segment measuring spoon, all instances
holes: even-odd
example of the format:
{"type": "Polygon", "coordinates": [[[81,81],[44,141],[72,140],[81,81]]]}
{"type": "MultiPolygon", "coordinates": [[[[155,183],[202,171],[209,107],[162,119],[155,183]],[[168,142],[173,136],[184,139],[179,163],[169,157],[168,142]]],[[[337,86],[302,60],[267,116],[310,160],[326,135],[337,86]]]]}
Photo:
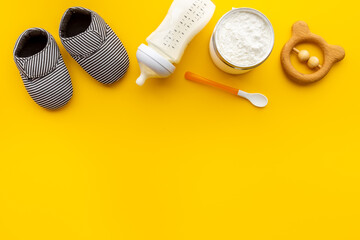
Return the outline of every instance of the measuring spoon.
{"type": "Polygon", "coordinates": [[[248,100],[255,106],[258,107],[265,107],[268,103],[268,99],[263,95],[259,93],[248,93],[238,89],[210,80],[196,74],[190,72],[186,72],[184,77],[188,80],[215,87],[221,89],[234,95],[239,96],[248,100]]]}

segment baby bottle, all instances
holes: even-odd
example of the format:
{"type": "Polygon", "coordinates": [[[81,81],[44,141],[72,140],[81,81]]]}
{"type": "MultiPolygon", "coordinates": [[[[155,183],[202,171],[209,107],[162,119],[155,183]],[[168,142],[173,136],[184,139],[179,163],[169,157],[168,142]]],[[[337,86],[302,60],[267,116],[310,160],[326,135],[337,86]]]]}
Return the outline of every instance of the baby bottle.
{"type": "Polygon", "coordinates": [[[136,83],[140,86],[142,86],[148,78],[164,78],[170,76],[175,70],[173,63],[179,63],[184,52],[187,46],[190,42],[206,25],[210,20],[215,10],[215,5],[209,0],[174,0],[165,18],[160,25],[146,40],[149,45],[141,44],[139,47],[136,54],[138,62],[140,66],[141,74],[136,83]]]}

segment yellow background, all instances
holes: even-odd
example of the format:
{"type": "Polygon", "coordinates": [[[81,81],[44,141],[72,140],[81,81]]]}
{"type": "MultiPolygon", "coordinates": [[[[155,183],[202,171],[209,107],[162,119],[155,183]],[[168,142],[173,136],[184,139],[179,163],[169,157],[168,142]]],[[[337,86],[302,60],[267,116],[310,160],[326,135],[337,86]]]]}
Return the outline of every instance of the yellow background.
{"type": "Polygon", "coordinates": [[[298,2],[275,0],[214,0],[217,9],[211,21],[189,46],[174,75],[167,79],[150,80],[141,88],[135,85],[139,70],[135,55],[137,48],[160,23],[171,4],[171,0],[92,0],[86,1],[66,0],[18,1],[3,1],[0,16],[1,31],[0,132],[0,240],[111,239],[190,239],[302,239],[360,239],[360,170],[359,137],[360,132],[359,29],[359,1],[345,0],[341,1],[305,0],[298,2]],[[131,60],[131,66],[125,78],[111,87],[103,86],[87,75],[62,47],[57,32],[62,13],[71,6],[83,6],[98,12],[109,24],[125,44],[131,60]],[[41,27],[53,34],[59,45],[73,82],[74,96],[66,108],[53,112],[44,110],[36,105],[27,94],[12,58],[12,50],[18,36],[28,27],[41,27]],[[227,75],[216,68],[209,57],[208,42],[215,24],[232,7],[250,7],[258,9],[268,17],[274,26],[276,40],[273,54],[261,67],[243,76],[227,75]],[[305,87],[294,84],[284,76],[279,59],[281,47],[290,37],[290,28],[297,19],[308,22],[312,31],[324,37],[329,43],[343,45],[347,54],[345,60],[336,65],[323,81],[305,87]],[[265,109],[257,109],[244,100],[214,89],[184,80],[183,74],[188,70],[250,92],[261,92],[268,96],[270,103],[265,109]]]}

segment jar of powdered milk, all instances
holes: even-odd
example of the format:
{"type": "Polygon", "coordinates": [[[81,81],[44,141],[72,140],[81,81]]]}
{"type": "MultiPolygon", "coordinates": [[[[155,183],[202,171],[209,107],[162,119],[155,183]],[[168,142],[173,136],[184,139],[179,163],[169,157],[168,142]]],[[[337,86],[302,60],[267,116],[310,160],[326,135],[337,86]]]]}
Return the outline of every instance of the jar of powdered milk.
{"type": "Polygon", "coordinates": [[[274,44],[274,30],[268,18],[260,12],[254,9],[248,8],[235,8],[224,15],[218,22],[212,35],[210,42],[210,54],[212,59],[217,67],[226,72],[232,74],[241,74],[250,71],[263,63],[271,54],[274,44]]]}

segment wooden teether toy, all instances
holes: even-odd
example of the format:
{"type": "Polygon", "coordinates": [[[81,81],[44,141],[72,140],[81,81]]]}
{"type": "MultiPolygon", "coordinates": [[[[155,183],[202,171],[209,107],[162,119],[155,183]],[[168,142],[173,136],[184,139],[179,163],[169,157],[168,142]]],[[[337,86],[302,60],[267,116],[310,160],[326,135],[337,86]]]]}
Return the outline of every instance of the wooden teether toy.
{"type": "Polygon", "coordinates": [[[285,45],[282,50],[281,55],[281,60],[282,66],[286,74],[293,80],[299,83],[304,84],[312,83],[320,80],[326,76],[332,67],[335,63],[341,61],[345,56],[345,52],[343,48],[339,46],[333,45],[328,44],[323,38],[315,34],[311,33],[307,24],[302,21],[298,21],[293,25],[292,30],[292,37],[285,45]],[[310,56],[309,52],[305,50],[300,51],[294,47],[302,43],[312,43],[318,45],[321,49],[323,53],[324,57],[324,61],[323,65],[319,65],[319,59],[314,56],[310,56]],[[291,63],[290,56],[292,52],[298,53],[298,57],[301,62],[307,62],[308,66],[312,69],[317,69],[317,71],[313,73],[309,74],[304,74],[299,72],[295,69],[291,63]]]}

